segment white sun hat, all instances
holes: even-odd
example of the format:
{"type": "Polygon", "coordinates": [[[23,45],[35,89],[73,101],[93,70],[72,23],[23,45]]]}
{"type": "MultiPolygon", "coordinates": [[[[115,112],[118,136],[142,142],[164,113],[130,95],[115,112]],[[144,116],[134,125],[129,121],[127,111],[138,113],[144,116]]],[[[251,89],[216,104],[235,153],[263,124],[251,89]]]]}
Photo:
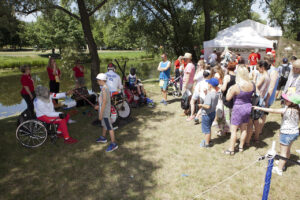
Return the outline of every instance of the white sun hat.
{"type": "Polygon", "coordinates": [[[192,59],[192,54],[190,53],[185,53],[183,58],[190,59],[192,59]]]}
{"type": "Polygon", "coordinates": [[[106,74],[103,73],[99,73],[96,78],[96,79],[101,80],[107,80],[107,78],[106,74]]]}

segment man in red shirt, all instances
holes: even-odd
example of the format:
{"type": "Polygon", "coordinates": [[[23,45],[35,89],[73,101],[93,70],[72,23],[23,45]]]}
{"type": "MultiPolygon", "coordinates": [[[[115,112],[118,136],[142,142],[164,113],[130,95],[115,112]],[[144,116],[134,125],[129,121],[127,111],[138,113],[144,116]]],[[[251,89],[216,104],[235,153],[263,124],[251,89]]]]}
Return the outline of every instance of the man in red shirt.
{"type": "Polygon", "coordinates": [[[84,71],[84,66],[80,65],[80,61],[78,60],[77,59],[75,67],[73,68],[75,80],[75,86],[76,88],[83,87],[85,86],[84,71]]]}
{"type": "Polygon", "coordinates": [[[21,95],[24,99],[27,105],[27,109],[29,110],[33,117],[34,115],[34,108],[33,101],[36,95],[35,96],[34,87],[34,83],[30,73],[31,71],[30,67],[25,65],[26,66],[21,66],[21,72],[23,73],[21,77],[21,82],[22,86],[21,95]]]}
{"type": "Polygon", "coordinates": [[[258,60],[258,56],[256,52],[255,54],[253,49],[252,51],[248,58],[248,62],[250,65],[249,64],[250,72],[251,72],[256,69],[256,67],[258,60]]]}

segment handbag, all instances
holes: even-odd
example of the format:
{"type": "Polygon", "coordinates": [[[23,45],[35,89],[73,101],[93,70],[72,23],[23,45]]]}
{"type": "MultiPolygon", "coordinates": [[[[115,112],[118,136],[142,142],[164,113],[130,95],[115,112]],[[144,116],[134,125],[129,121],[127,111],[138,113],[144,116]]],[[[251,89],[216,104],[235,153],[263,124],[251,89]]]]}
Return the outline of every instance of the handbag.
{"type": "Polygon", "coordinates": [[[219,94],[218,102],[216,108],[216,112],[217,118],[222,118],[224,113],[224,106],[222,98],[222,94],[219,94]]]}

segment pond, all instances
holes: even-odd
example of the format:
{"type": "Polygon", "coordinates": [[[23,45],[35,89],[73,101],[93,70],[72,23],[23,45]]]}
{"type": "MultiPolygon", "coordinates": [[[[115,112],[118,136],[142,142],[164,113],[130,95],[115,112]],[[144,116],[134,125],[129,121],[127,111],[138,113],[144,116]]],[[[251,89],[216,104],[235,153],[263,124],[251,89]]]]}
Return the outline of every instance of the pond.
{"type": "MultiPolygon", "coordinates": [[[[12,75],[8,76],[0,77],[0,119],[6,117],[20,113],[26,109],[26,103],[22,98],[20,94],[21,87],[20,78],[21,74],[17,75],[12,75]]],[[[131,67],[135,67],[137,70],[137,76],[142,80],[158,78],[157,66],[160,61],[154,60],[141,61],[129,61],[126,66],[126,74],[127,76],[131,67]]],[[[60,86],[60,91],[66,91],[74,88],[74,79],[72,76],[73,71],[69,70],[65,71],[61,70],[62,74],[60,86]]],[[[49,81],[47,73],[45,68],[45,72],[32,73],[32,77],[34,81],[35,86],[39,85],[43,85],[49,87],[49,81]]],[[[88,89],[91,89],[90,72],[89,67],[89,63],[85,65],[85,74],[86,84],[88,89]]],[[[101,72],[105,71],[104,70],[104,65],[106,70],[107,64],[101,64],[101,72]]],[[[122,76],[118,68],[117,73],[122,76]]],[[[120,62],[120,65],[123,66],[124,62],[120,62]]]]}

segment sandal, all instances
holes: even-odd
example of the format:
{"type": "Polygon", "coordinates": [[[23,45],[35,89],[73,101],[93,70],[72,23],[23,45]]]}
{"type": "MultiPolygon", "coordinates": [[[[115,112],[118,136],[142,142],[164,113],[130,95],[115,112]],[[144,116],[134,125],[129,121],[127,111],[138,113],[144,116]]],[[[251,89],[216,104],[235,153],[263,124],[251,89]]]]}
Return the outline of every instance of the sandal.
{"type": "Polygon", "coordinates": [[[219,137],[226,135],[220,130],[216,132],[216,135],[219,136],[221,136],[219,137]]]}
{"type": "Polygon", "coordinates": [[[239,152],[243,152],[244,151],[243,147],[239,147],[238,150],[239,148],[239,152]]]}
{"type": "Polygon", "coordinates": [[[224,154],[233,156],[235,153],[234,151],[231,151],[227,149],[227,150],[224,151],[224,154]]]}

